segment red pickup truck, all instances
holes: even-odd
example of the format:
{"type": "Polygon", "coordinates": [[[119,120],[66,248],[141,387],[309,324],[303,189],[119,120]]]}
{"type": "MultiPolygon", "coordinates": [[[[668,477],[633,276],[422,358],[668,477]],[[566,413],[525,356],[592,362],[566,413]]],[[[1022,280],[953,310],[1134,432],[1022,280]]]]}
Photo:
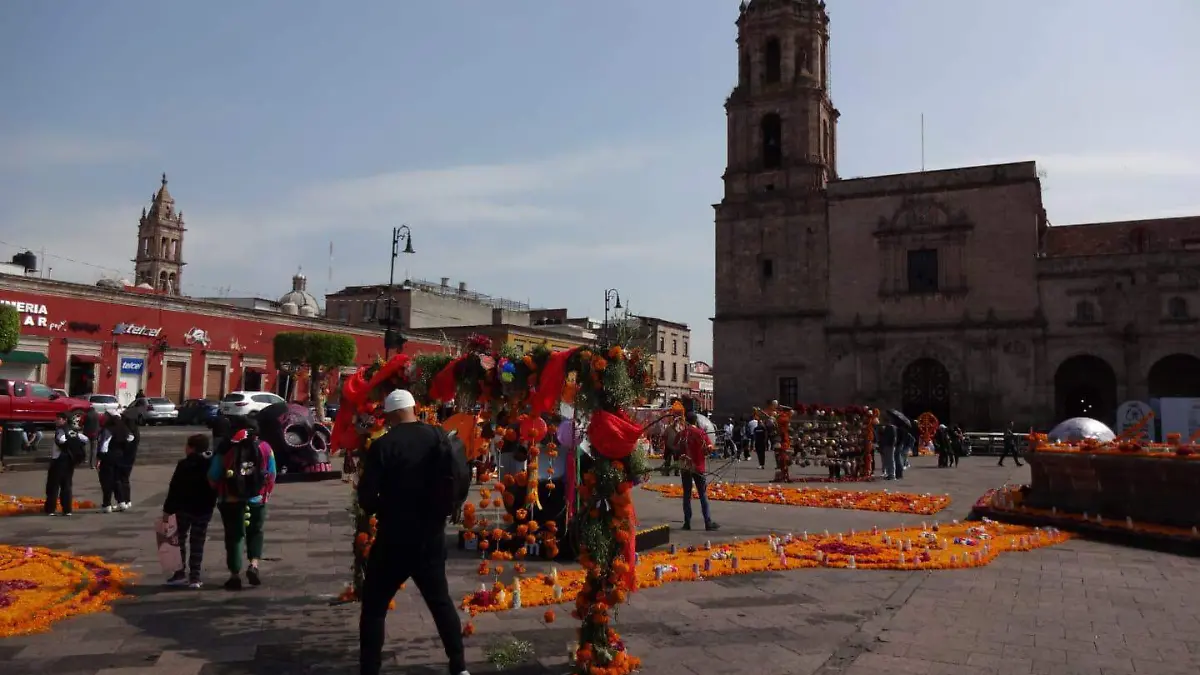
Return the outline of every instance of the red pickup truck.
{"type": "Polygon", "coordinates": [[[0,379],[0,422],[32,423],[39,425],[52,425],[58,413],[65,412],[73,416],[82,416],[92,406],[89,401],[59,395],[46,385],[29,381],[0,379]]]}

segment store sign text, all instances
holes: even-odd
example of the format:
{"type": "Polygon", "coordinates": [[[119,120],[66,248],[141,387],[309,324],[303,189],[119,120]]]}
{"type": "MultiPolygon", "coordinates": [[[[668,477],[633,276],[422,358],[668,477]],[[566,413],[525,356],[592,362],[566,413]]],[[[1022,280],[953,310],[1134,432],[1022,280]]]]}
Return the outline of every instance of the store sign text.
{"type": "Polygon", "coordinates": [[[0,304],[11,306],[22,316],[21,322],[23,326],[49,328],[50,325],[47,306],[43,304],[6,300],[0,300],[0,304]]]}
{"type": "Polygon", "coordinates": [[[151,328],[145,325],[120,323],[113,328],[113,335],[125,335],[146,337],[153,338],[157,337],[162,333],[162,328],[151,328]]]}
{"type": "Polygon", "coordinates": [[[138,374],[142,373],[144,366],[144,360],[136,358],[122,358],[120,362],[120,372],[123,374],[138,374]]]}

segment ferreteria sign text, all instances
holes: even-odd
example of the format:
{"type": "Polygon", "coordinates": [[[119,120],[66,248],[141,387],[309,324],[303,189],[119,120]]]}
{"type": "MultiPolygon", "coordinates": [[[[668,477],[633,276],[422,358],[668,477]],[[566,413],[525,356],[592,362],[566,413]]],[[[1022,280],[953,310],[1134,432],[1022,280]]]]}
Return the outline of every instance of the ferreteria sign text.
{"type": "Polygon", "coordinates": [[[49,326],[49,314],[46,305],[34,302],[15,301],[6,299],[0,299],[0,304],[11,306],[21,315],[21,322],[23,326],[44,328],[49,326]]]}
{"type": "Polygon", "coordinates": [[[134,324],[118,323],[113,330],[113,335],[125,335],[146,337],[153,338],[157,337],[162,333],[162,328],[151,328],[144,325],[134,324]]]}

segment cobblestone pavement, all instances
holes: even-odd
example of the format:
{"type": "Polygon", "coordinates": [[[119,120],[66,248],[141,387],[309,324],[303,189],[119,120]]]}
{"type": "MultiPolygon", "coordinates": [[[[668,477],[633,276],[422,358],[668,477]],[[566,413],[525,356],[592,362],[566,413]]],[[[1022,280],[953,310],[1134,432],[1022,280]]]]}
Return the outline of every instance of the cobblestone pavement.
{"type": "MultiPolygon", "coordinates": [[[[1123,673],[1166,675],[1200,672],[1200,565],[1195,560],[1081,541],[1047,549],[1003,556],[986,568],[953,571],[895,572],[818,569],[723,578],[638,592],[620,612],[617,626],[650,675],[797,675],[946,674],[1113,675],[1123,673]]],[[[350,556],[349,491],[342,483],[285,484],[278,489],[269,515],[264,587],[233,594],[219,590],[181,591],[162,589],[152,531],[170,468],[146,467],[134,473],[134,511],[120,514],[83,513],[70,520],[35,516],[0,519],[0,542],[72,550],[129,565],[144,578],[112,612],[61,622],[51,633],[0,640],[0,670],[7,675],[48,672],[57,675],[193,675],[355,673],[357,607],[329,602],[348,579],[350,556]]],[[[534,643],[538,662],[506,671],[520,675],[564,673],[574,626],[564,605],[555,624],[543,625],[541,608],[477,617],[477,634],[467,641],[473,673],[492,672],[483,651],[494,641],[508,635],[534,643]]],[[[930,517],[713,502],[714,517],[724,525],[720,539],[786,531],[887,527],[934,519],[930,517]]],[[[967,459],[958,470],[937,470],[933,458],[920,458],[904,482],[876,483],[870,487],[951,493],[955,503],[937,518],[962,518],[985,488],[1028,478],[1027,469],[997,468],[994,459],[967,459]]],[[[403,590],[388,625],[389,673],[445,673],[444,660],[431,620],[414,589],[403,590]]],[[[638,490],[638,506],[644,524],[680,523],[679,502],[638,490]]],[[[449,566],[453,592],[466,593],[477,581],[473,559],[453,553],[449,566]]],[[[0,474],[0,492],[36,496],[42,487],[40,473],[0,474]]],[[[210,539],[205,567],[213,587],[223,580],[221,544],[210,539]]],[[[98,499],[96,482],[84,471],[77,476],[79,498],[98,499]]],[[[763,481],[767,472],[737,464],[737,479],[763,481]]],[[[705,533],[674,531],[674,541],[698,544],[705,533]]]]}

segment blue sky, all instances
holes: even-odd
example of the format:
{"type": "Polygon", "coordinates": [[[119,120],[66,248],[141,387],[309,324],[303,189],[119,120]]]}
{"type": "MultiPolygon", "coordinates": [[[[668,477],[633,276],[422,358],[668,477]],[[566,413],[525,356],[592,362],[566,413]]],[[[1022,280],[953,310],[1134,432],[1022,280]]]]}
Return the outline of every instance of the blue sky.
{"type": "MultiPolygon", "coordinates": [[[[720,200],[725,147],[723,102],[736,77],[736,0],[391,1],[231,0],[197,3],[132,0],[5,0],[0,12],[0,255],[45,248],[54,277],[82,281],[131,273],[137,218],[164,170],[187,223],[185,293],[280,296],[301,265],[318,293],[327,289],[329,241],[335,241],[332,287],[386,280],[390,227],[408,222],[418,254],[402,259],[398,275],[465,281],[478,291],[599,316],[605,287],[617,287],[635,311],[685,321],[695,328],[693,354],[708,357],[713,290],[712,204],[720,200]]],[[[925,115],[928,168],[1035,158],[1047,174],[1045,199],[1053,223],[1200,214],[1200,41],[1200,4],[1194,0],[1156,0],[1137,10],[1124,0],[1015,0],[1008,2],[831,0],[833,93],[841,113],[839,167],[845,178],[920,169],[920,115],[925,115]]]]}

